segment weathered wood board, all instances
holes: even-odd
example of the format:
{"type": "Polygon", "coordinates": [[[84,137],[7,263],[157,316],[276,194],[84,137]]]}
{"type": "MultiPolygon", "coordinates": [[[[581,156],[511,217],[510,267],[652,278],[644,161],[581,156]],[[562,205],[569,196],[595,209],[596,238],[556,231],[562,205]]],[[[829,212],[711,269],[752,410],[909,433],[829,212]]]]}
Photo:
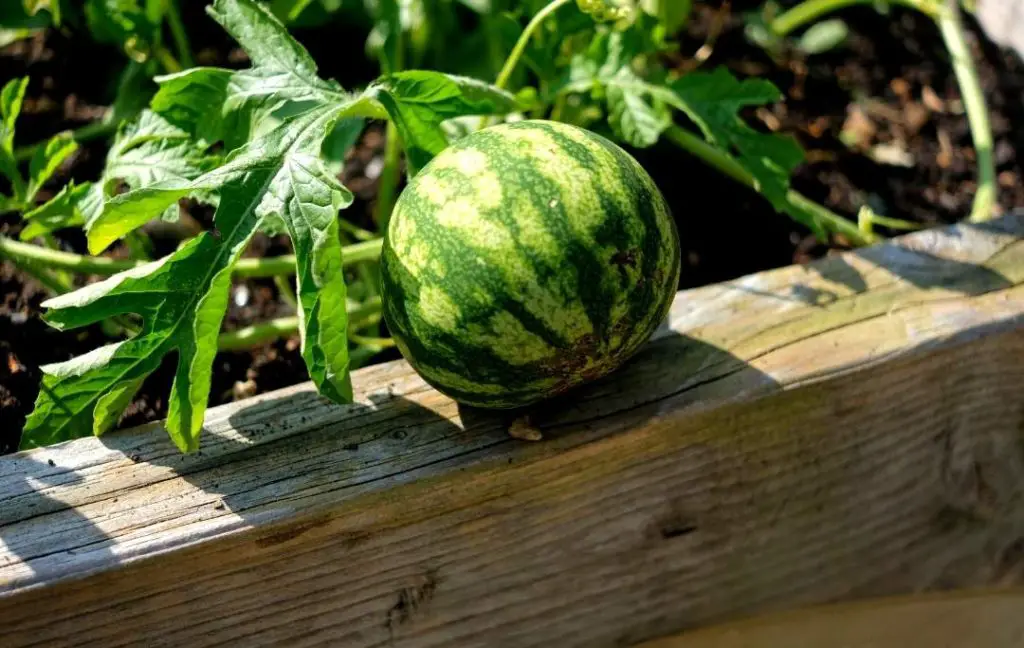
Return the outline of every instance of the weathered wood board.
{"type": "Polygon", "coordinates": [[[509,416],[466,410],[429,388],[401,361],[356,372],[357,404],[331,406],[305,385],[210,410],[200,454],[180,456],[157,425],[0,458],[0,624],[3,646],[243,645],[558,646],[630,645],[691,628],[804,605],[947,588],[1019,584],[1024,569],[1024,218],[1008,216],[994,223],[921,232],[882,246],[678,294],[666,328],[629,365],[612,377],[534,413],[547,439],[536,444],[508,438],[509,416]]]}
{"type": "Polygon", "coordinates": [[[1024,590],[1017,589],[1010,592],[977,592],[903,597],[823,606],[764,616],[645,642],[640,648],[948,648],[1018,648],[1024,644],[1024,590]]]}

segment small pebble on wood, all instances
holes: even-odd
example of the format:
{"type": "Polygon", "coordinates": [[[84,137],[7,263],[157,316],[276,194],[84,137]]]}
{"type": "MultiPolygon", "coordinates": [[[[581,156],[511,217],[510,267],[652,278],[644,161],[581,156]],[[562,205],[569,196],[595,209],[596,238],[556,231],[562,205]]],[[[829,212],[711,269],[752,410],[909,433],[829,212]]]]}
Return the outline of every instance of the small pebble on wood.
{"type": "Polygon", "coordinates": [[[543,435],[540,429],[534,426],[530,420],[529,416],[524,416],[513,421],[508,430],[510,436],[517,439],[529,441],[539,441],[543,439],[543,435]]]}

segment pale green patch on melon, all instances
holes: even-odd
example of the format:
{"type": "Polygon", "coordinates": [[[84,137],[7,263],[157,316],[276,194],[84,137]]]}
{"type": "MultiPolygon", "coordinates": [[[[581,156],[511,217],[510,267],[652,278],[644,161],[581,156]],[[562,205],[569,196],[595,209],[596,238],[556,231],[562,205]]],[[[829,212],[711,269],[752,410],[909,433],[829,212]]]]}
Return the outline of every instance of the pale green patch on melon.
{"type": "Polygon", "coordinates": [[[477,252],[482,256],[487,257],[500,250],[510,251],[513,247],[512,235],[501,223],[485,217],[474,200],[468,196],[460,196],[440,205],[433,215],[439,224],[452,232],[461,234],[466,241],[471,241],[474,247],[484,248],[477,252]]]}
{"type": "Polygon", "coordinates": [[[500,311],[492,316],[488,324],[489,330],[475,326],[470,328],[470,341],[477,346],[490,349],[499,358],[513,366],[521,366],[556,356],[557,351],[534,334],[526,330],[518,320],[506,311],[500,311]]]}
{"type": "Polygon", "coordinates": [[[448,268],[440,259],[436,257],[429,262],[429,269],[436,279],[439,280],[444,279],[447,274],[448,268]]]}
{"type": "Polygon", "coordinates": [[[446,177],[434,175],[418,176],[415,186],[409,190],[427,201],[438,206],[442,206],[449,202],[453,197],[455,192],[451,182],[446,177]]]}
{"type": "Polygon", "coordinates": [[[461,316],[461,310],[446,292],[436,286],[426,285],[421,288],[419,295],[419,307],[420,315],[427,324],[446,330],[453,330],[457,325],[461,316]]]}
{"type": "MultiPolygon", "coordinates": [[[[460,175],[470,186],[469,193],[478,209],[491,209],[499,207],[503,200],[503,195],[501,179],[489,166],[486,154],[473,148],[449,150],[438,156],[432,166],[433,171],[451,170],[460,175]]],[[[456,191],[454,184],[444,177],[431,176],[427,181],[417,185],[417,193],[430,202],[443,207],[453,199],[456,191]]]]}
{"type": "Polygon", "coordinates": [[[416,242],[417,238],[417,225],[414,219],[403,218],[405,219],[395,219],[389,229],[388,235],[390,245],[404,257],[416,242]]]}
{"type": "Polygon", "coordinates": [[[402,258],[403,265],[408,273],[413,277],[418,277],[421,273],[428,265],[430,261],[430,245],[426,242],[421,241],[411,243],[404,251],[402,258]]]}
{"type": "Polygon", "coordinates": [[[541,213],[529,197],[522,193],[512,198],[512,211],[515,215],[519,231],[518,239],[520,244],[546,262],[551,265],[556,266],[560,263],[564,251],[548,227],[546,220],[548,216],[541,213]]]}

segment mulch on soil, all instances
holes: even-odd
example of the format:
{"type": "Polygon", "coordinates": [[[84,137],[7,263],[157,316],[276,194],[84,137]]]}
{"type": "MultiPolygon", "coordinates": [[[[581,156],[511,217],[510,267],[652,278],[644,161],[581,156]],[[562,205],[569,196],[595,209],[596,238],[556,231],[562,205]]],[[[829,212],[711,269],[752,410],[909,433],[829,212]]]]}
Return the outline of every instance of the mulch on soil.
{"type": "MultiPolygon", "coordinates": [[[[776,61],[744,39],[741,13],[756,8],[757,2],[733,2],[731,12],[700,7],[679,42],[684,55],[697,51],[724,15],[707,67],[724,64],[738,75],[768,78],[783,90],[787,100],[769,110],[752,111],[750,117],[765,128],[796,135],[808,153],[808,161],[795,175],[794,186],[809,197],[851,217],[864,203],[883,214],[932,226],[961,220],[968,212],[976,187],[970,136],[956,84],[937,27],[921,15],[898,9],[886,18],[863,6],[842,12],[852,32],[848,42],[839,49],[807,59],[789,55],[776,61]]],[[[703,285],[793,263],[801,263],[844,248],[842,240],[823,245],[752,192],[745,190],[666,143],[634,153],[662,188],[677,220],[684,252],[681,288],[703,285]]],[[[0,49],[0,81],[28,73],[32,78],[18,133],[19,145],[95,120],[108,100],[122,55],[81,35],[53,32],[0,49]]],[[[0,263],[0,453],[12,451],[37,394],[41,364],[66,360],[108,342],[97,326],[59,333],[40,319],[45,290],[7,261],[0,263]]],[[[1015,55],[989,44],[970,21],[972,46],[989,105],[996,142],[1001,211],[1024,207],[1021,154],[1024,149],[1024,120],[1024,65],[1015,55]]],[[[215,405],[307,380],[295,337],[242,352],[217,354],[209,403],[215,405]]],[[[377,72],[362,50],[365,33],[342,34],[334,27],[295,33],[321,64],[321,73],[348,86],[362,85],[377,72]]],[[[384,140],[380,124],[373,124],[350,153],[342,179],[358,198],[345,216],[366,225],[371,219],[384,140]]],[[[235,284],[224,327],[236,328],[290,313],[271,280],[249,280],[235,284]]],[[[189,3],[186,19],[201,64],[237,67],[245,62],[215,24],[202,14],[200,3],[189,3]]],[[[121,427],[164,418],[176,359],[170,356],[146,381],[121,420],[121,427]]],[[[92,180],[103,166],[104,142],[85,144],[47,187],[52,192],[69,178],[92,180]]],[[[260,236],[246,255],[276,255],[290,251],[288,239],[260,236]]],[[[66,250],[85,251],[82,233],[67,231],[57,236],[66,250]]],[[[17,236],[17,214],[0,215],[0,234],[17,236]]],[[[210,222],[209,209],[192,205],[187,211],[195,226],[210,222]]],[[[392,352],[379,355],[377,361],[398,357],[392,352]]]]}

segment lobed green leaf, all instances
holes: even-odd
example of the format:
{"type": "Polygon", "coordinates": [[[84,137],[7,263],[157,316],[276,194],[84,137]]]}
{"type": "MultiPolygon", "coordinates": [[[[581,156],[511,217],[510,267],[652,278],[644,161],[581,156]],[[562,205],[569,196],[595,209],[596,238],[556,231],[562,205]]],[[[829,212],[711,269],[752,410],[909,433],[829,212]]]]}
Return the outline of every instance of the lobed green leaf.
{"type": "MultiPolygon", "coordinates": [[[[98,182],[67,186],[48,202],[24,215],[27,224],[20,234],[20,239],[25,240],[65,227],[80,225],[90,229],[101,214],[104,201],[116,184],[122,183],[129,188],[143,187],[167,181],[189,182],[220,163],[219,157],[208,153],[205,142],[193,139],[188,133],[152,111],[144,111],[138,118],[122,126],[109,150],[103,171],[98,182]]],[[[187,194],[210,201],[211,196],[198,192],[187,194]]],[[[135,226],[141,225],[160,213],[155,211],[135,226]]]]}
{"type": "Polygon", "coordinates": [[[487,83],[471,78],[430,71],[412,70],[381,77],[367,89],[367,94],[372,96],[381,103],[396,126],[404,145],[413,175],[449,144],[442,123],[447,119],[468,115],[488,115],[505,114],[519,108],[515,95],[487,83]]]}
{"type": "Polygon", "coordinates": [[[758,190],[780,211],[785,211],[787,204],[786,195],[789,188],[789,179],[794,169],[804,161],[804,154],[798,143],[791,137],[755,131],[739,115],[741,108],[776,102],[782,98],[780,91],[768,81],[759,79],[738,80],[722,67],[710,72],[696,72],[685,75],[670,85],[672,93],[676,99],[673,104],[688,115],[698,126],[709,141],[736,156],[737,160],[754,176],[758,190]]]}

